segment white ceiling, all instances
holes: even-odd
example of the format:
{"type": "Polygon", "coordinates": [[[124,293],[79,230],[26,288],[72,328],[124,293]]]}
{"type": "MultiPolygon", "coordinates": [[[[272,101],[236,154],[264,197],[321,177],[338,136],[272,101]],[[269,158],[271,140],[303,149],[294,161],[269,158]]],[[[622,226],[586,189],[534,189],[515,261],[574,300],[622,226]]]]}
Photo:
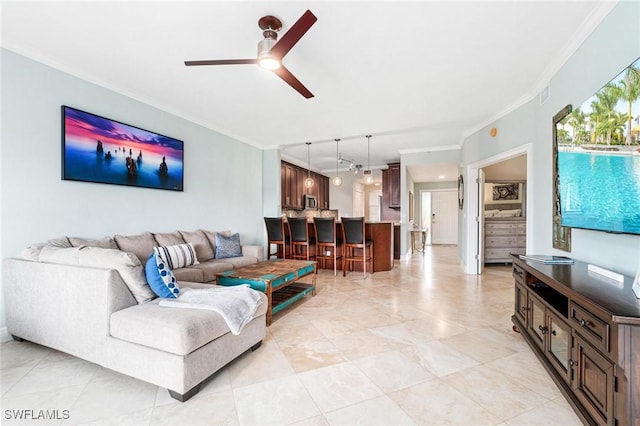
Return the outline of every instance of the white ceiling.
{"type": "MultiPolygon", "coordinates": [[[[307,165],[307,141],[311,142],[311,168],[331,175],[336,165],[336,138],[342,138],[339,149],[345,157],[367,166],[366,134],[372,134],[370,164],[374,169],[399,160],[401,154],[461,145],[463,138],[536,96],[567,58],[613,7],[614,1],[412,1],[325,1],[299,2],[231,1],[55,2],[2,1],[2,46],[142,101],[258,147],[281,148],[285,159],[307,165]],[[281,36],[309,8],[319,19],[283,60],[287,67],[316,97],[306,100],[275,75],[254,65],[184,67],[183,60],[254,58],[262,34],[256,23],[261,16],[273,14],[283,21],[281,36]]],[[[447,180],[456,180],[458,164],[442,164],[426,168],[412,167],[415,182],[438,180],[437,174],[448,173],[447,180]]]]}

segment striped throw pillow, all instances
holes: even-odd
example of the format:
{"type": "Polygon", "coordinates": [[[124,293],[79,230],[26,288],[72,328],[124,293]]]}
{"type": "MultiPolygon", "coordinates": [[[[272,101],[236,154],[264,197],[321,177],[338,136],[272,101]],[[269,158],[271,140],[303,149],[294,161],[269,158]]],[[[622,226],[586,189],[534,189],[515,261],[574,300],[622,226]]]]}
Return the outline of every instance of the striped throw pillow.
{"type": "Polygon", "coordinates": [[[177,245],[154,247],[154,252],[163,260],[164,260],[171,270],[177,269],[192,265],[199,264],[194,247],[191,243],[177,245]]]}

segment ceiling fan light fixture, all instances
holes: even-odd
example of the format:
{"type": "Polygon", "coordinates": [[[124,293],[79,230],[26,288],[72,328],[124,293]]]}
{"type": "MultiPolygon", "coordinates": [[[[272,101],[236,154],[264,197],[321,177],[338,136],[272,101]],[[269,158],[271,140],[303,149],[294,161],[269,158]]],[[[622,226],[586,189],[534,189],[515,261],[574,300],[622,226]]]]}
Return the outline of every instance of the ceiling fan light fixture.
{"type": "Polygon", "coordinates": [[[258,64],[263,68],[270,70],[274,70],[280,68],[281,62],[273,57],[271,54],[272,47],[276,44],[276,40],[272,38],[265,38],[259,42],[258,47],[258,64]]]}

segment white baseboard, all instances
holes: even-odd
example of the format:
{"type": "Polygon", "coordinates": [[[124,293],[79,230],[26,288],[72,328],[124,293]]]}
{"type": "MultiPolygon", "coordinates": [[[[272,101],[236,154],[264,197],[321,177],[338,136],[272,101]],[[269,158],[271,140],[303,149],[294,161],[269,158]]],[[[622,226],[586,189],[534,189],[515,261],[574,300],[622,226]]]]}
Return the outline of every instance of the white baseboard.
{"type": "Polygon", "coordinates": [[[8,332],[7,327],[2,327],[0,330],[0,342],[6,342],[12,340],[12,338],[10,334],[8,332]]]}

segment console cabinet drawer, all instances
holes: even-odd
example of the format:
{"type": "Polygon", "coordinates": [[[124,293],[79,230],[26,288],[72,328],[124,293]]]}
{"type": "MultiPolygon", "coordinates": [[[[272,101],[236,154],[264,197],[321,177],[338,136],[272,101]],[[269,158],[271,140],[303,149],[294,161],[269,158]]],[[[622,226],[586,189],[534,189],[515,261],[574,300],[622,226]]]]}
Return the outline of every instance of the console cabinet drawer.
{"type": "Polygon", "coordinates": [[[571,300],[569,307],[569,320],[573,328],[577,330],[579,334],[594,345],[598,349],[606,353],[610,353],[610,326],[608,323],[571,300]]]}

